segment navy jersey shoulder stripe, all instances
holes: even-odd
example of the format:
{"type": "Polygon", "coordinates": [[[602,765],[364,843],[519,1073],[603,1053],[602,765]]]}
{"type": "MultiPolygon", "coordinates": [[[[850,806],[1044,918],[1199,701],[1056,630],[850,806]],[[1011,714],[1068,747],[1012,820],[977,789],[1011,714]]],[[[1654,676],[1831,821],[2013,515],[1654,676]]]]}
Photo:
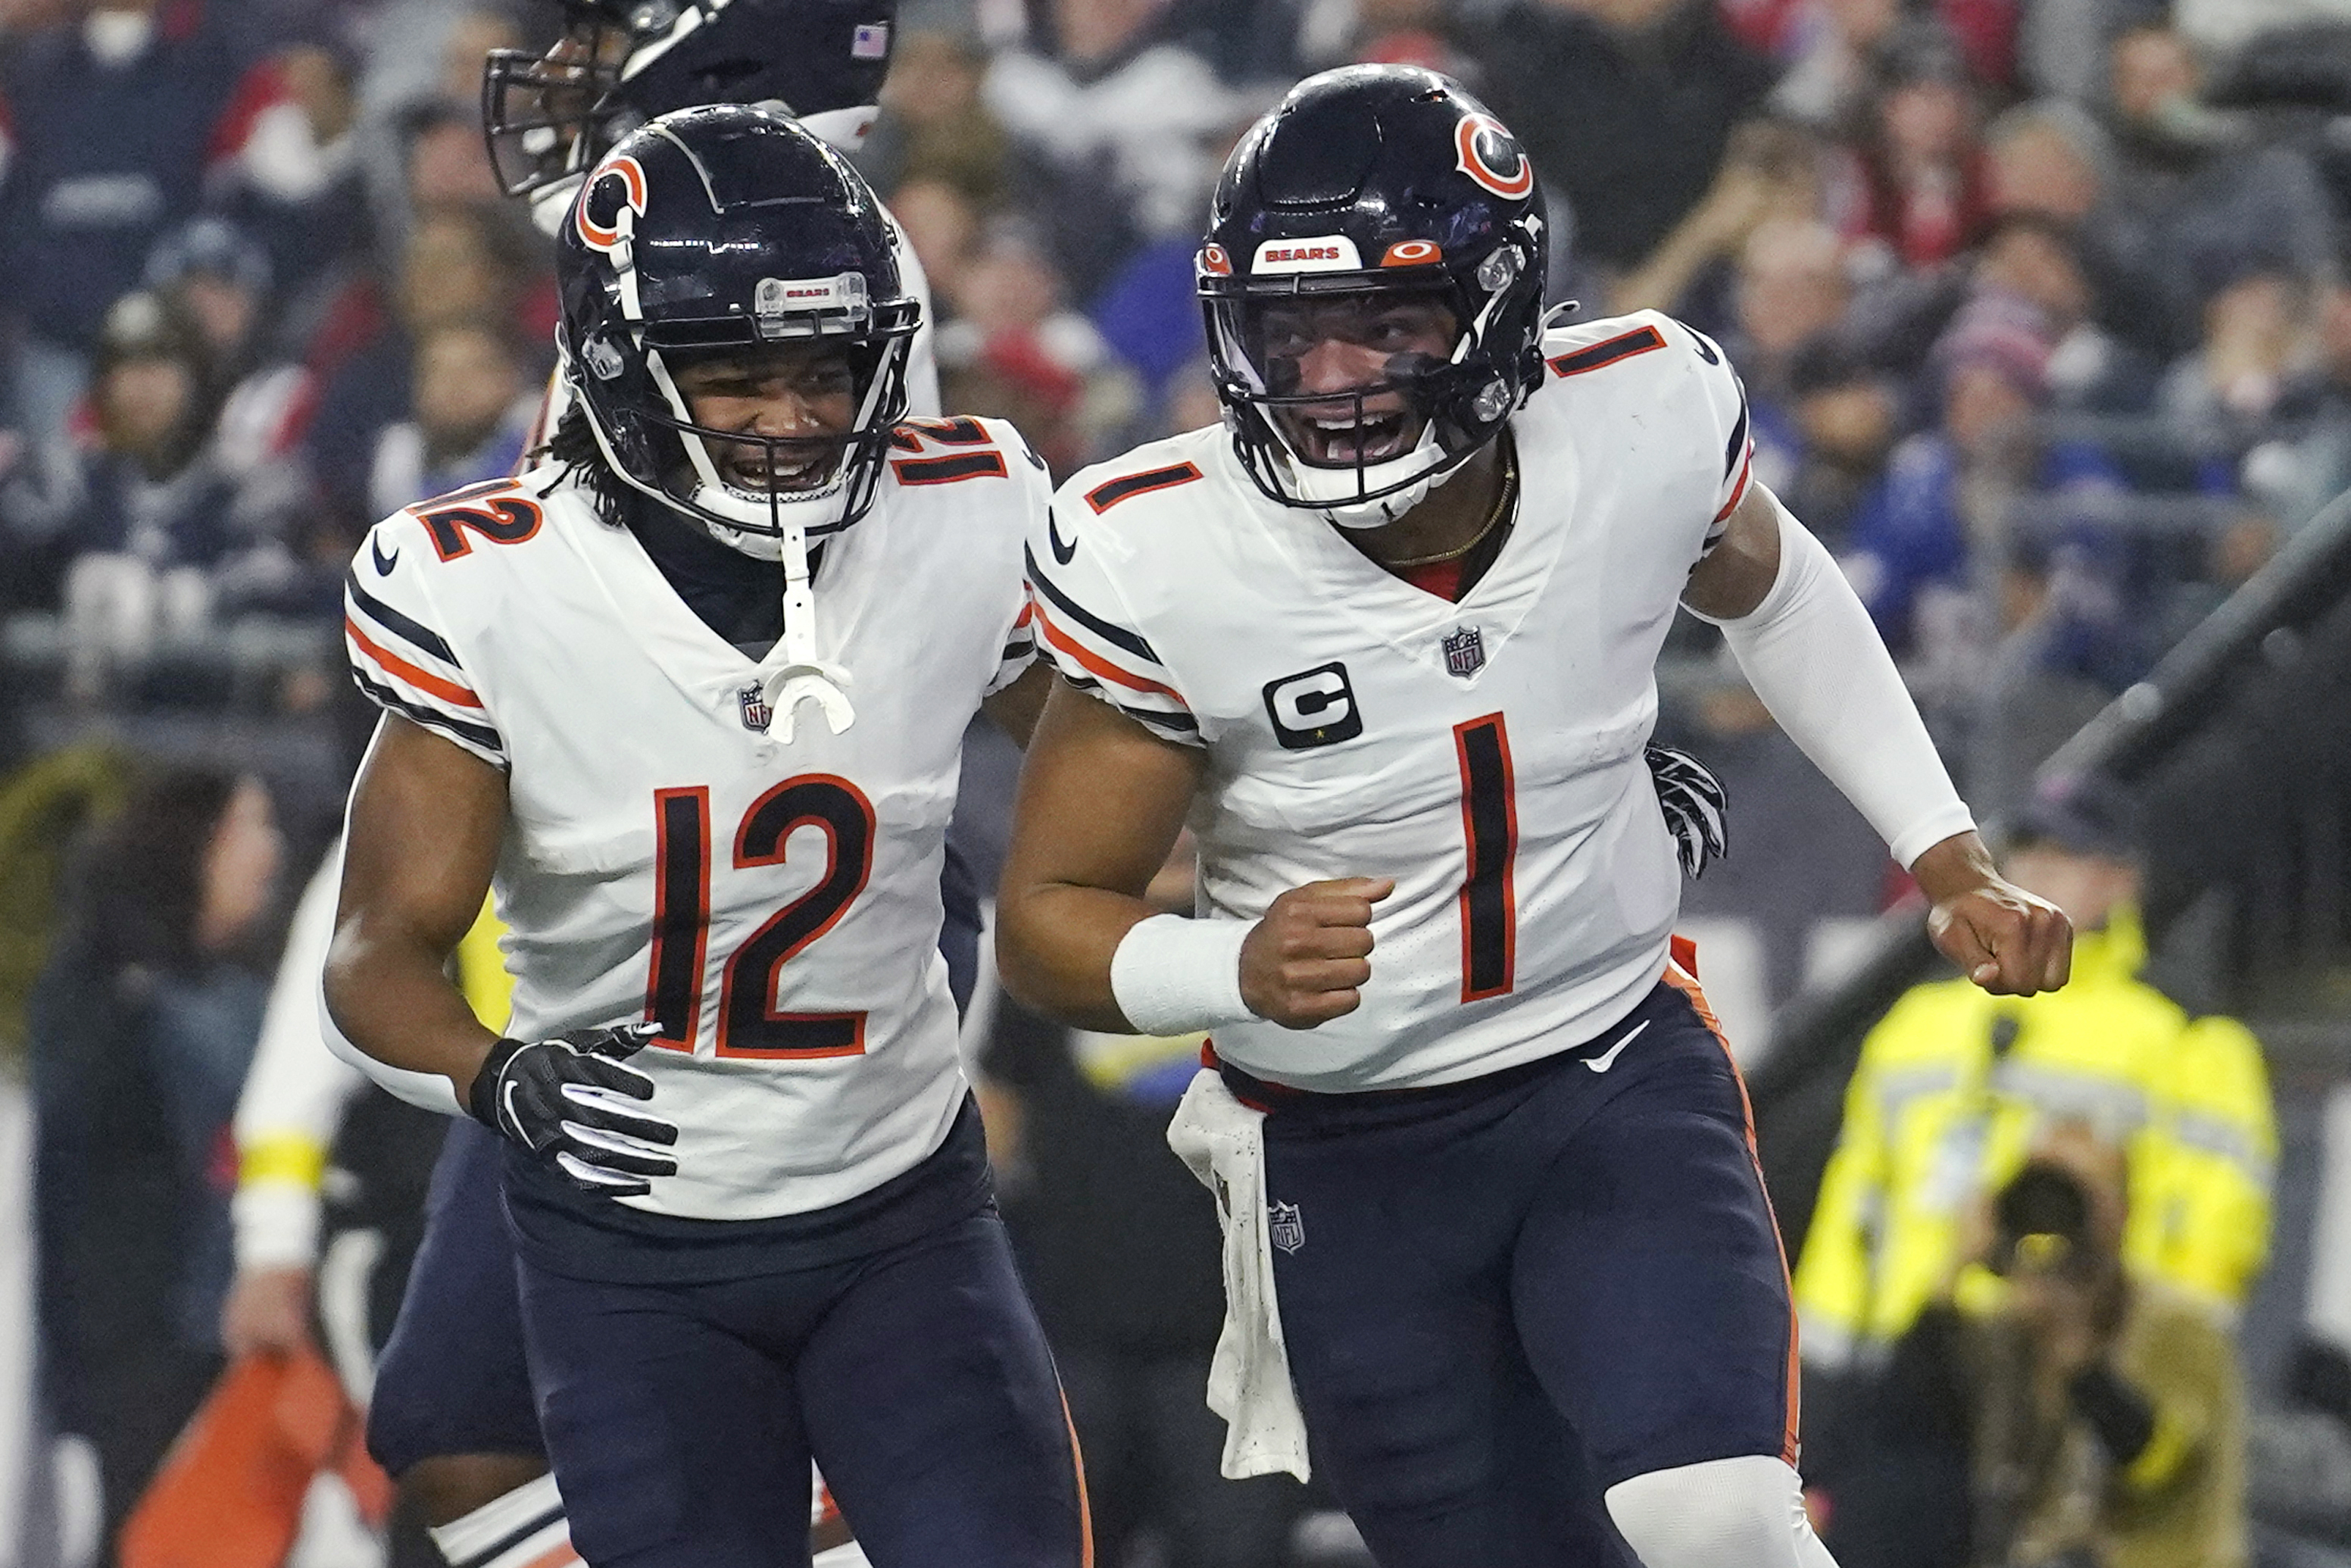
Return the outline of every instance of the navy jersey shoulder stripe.
{"type": "Polygon", "coordinates": [[[502,736],[494,727],[465,722],[424,705],[411,702],[390,685],[372,681],[354,667],[352,679],[361,691],[379,705],[421,725],[442,729],[504,757],[506,749],[502,736]]]}
{"type": "Polygon", "coordinates": [[[1090,612],[1058,588],[1041,571],[1032,549],[1023,546],[1029,580],[1049,601],[1084,628],[1116,646],[1156,664],[1164,664],[1149,643],[1141,636],[1090,612]]]}
{"type": "Polygon", "coordinates": [[[376,599],[361,586],[354,566],[346,570],[346,589],[355,607],[371,620],[433,657],[463,668],[447,642],[407,615],[376,599]]]}
{"type": "Polygon", "coordinates": [[[1196,481],[1204,477],[1201,471],[1194,463],[1188,462],[1123,476],[1104,482],[1085,493],[1084,498],[1093,512],[1099,515],[1123,501],[1145,494],[1196,481]]]}
{"type": "Polygon", "coordinates": [[[1739,383],[1740,407],[1739,413],[1725,453],[1724,478],[1728,480],[1738,466],[1745,452],[1750,430],[1750,410],[1742,383],[1739,383]]]}
{"type": "Polygon", "coordinates": [[[1667,341],[1654,325],[1645,325],[1593,345],[1550,359],[1548,362],[1554,373],[1562,378],[1593,371],[1637,354],[1665,349],[1667,341]]]}

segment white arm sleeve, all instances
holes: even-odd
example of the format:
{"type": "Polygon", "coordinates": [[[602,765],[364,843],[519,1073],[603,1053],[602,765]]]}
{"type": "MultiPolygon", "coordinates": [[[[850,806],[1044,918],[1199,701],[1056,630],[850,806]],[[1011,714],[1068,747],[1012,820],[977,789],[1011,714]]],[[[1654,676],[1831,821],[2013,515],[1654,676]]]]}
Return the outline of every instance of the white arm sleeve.
{"type": "Polygon", "coordinates": [[[1753,612],[1733,621],[1705,618],[1719,625],[1756,694],[1801,749],[1866,818],[1906,869],[1931,845],[1975,826],[1970,811],[1959,796],[1892,660],[1865,610],[1824,547],[1784,509],[1774,504],[1780,519],[1781,561],[1775,584],[1753,612]]]}
{"type": "Polygon", "coordinates": [[[234,1119],[234,1135],[239,1156],[239,1185],[232,1204],[237,1265],[242,1269],[307,1266],[315,1260],[319,1227],[321,1178],[346,1106],[366,1085],[365,1078],[331,1054],[320,1038],[314,994],[332,933],[341,861],[339,845],[328,853],[298,904],[277,972],[256,1048],[234,1119]]]}

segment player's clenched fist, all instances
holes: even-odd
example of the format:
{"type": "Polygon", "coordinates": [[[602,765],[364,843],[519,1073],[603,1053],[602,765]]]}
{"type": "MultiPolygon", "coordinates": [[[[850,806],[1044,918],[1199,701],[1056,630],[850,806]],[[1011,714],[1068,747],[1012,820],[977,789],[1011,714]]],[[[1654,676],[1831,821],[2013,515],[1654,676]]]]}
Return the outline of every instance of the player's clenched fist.
{"type": "Polygon", "coordinates": [[[1370,927],[1374,904],[1391,895],[1395,885],[1392,879],[1355,877],[1308,883],[1280,894],[1244,940],[1240,954],[1241,998],[1255,1014],[1290,1029],[1309,1029],[1353,1010],[1361,1004],[1360,989],[1372,974],[1368,958],[1374,946],[1370,927]]]}

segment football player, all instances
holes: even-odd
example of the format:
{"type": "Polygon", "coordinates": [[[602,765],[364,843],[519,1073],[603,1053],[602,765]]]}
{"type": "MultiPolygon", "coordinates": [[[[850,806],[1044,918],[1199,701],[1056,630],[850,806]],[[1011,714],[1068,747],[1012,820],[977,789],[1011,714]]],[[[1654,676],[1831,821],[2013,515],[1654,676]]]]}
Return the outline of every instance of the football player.
{"type": "MultiPolygon", "coordinates": [[[[646,5],[613,0],[568,0],[566,32],[545,56],[497,51],[485,63],[484,116],[494,162],[508,194],[528,200],[540,226],[558,234],[586,172],[627,131],[664,112],[711,102],[753,102],[792,116],[842,152],[854,151],[872,124],[893,46],[896,0],[717,0],[646,5]]],[[[509,1241],[496,1197],[496,1140],[487,1130],[464,1121],[452,1126],[436,1172],[427,1226],[394,1333],[374,1371],[369,1445],[456,1568],[538,1568],[564,1533],[561,1498],[547,1469],[529,1394],[509,1241]]],[[[952,830],[941,883],[946,914],[940,938],[958,1006],[971,994],[980,916],[977,891],[952,830]]],[[[277,1092],[323,1114],[305,1133],[320,1145],[331,1137],[340,1097],[302,1089],[333,1064],[299,1052],[256,1063],[256,1076],[277,1067],[297,1081],[277,1092]]],[[[909,409],[920,416],[938,413],[935,365],[927,319],[913,338],[905,376],[909,409]]],[[[862,1568],[834,1512],[815,1526],[823,1568],[862,1568]]],[[[531,445],[556,427],[568,399],[559,368],[531,445]]],[[[902,285],[928,311],[928,291],[910,247],[898,248],[902,285]]],[[[496,925],[486,915],[467,947],[496,925]]],[[[256,1083],[254,1096],[266,1100],[274,1085],[256,1083]]],[[[253,1207],[284,1207],[272,1193],[253,1207]]],[[[315,974],[322,947],[304,956],[315,974]]]]}
{"type": "Polygon", "coordinates": [[[999,968],[1013,993],[1081,1028],[1211,1034],[1214,1052],[1173,1133],[1212,1148],[1240,1226],[1265,1241],[1246,1253],[1233,1305],[1228,1472],[1305,1466],[1303,1437],[1384,1568],[1579,1563],[1614,1559],[1586,1538],[1572,1475],[1594,1473],[1614,1527],[1648,1568],[1819,1568],[1829,1562],[1801,1508],[1790,1293],[1736,1067],[1673,932],[1677,849],[1644,752],[1657,709],[1652,665],[1678,604],[1719,624],[1777,720],[1872,821],[1932,899],[1936,940],[1981,986],[2023,995],[2064,982],[2071,935],[2058,911],[1999,880],[1867,616],[1820,545],[1752,478],[1745,396],[1716,344],[1658,313],[1547,328],[1543,211],[1531,165],[1510,132],[1455,84],[1416,68],[1354,67],[1309,78],[1240,141],[1223,173],[1196,268],[1225,421],[1075,476],[1030,541],[1036,630],[1061,674],[1028,757],[999,904],[999,968]],[[1187,818],[1199,844],[1198,919],[1152,915],[1142,890],[1187,818]]]}
{"type": "Polygon", "coordinates": [[[353,672],[388,715],[355,789],[326,1009],[340,1045],[389,1088],[496,1132],[538,1415],[580,1555],[601,1565],[805,1563],[812,1455],[877,1563],[1075,1563],[1083,1552],[1083,1498],[1050,1358],[1008,1260],[955,1047],[956,1011],[938,952],[939,879],[964,729],[979,708],[1023,736],[1038,700],[1018,540],[1046,501],[1044,471],[1008,426],[971,420],[904,422],[907,349],[920,319],[877,203],[835,151],[779,115],[721,106],[669,114],[624,137],[588,177],[559,242],[563,341],[572,399],[545,467],[406,509],[373,530],[348,583],[353,672]],[[472,1021],[442,967],[493,880],[517,984],[506,1038],[472,1021]]]}

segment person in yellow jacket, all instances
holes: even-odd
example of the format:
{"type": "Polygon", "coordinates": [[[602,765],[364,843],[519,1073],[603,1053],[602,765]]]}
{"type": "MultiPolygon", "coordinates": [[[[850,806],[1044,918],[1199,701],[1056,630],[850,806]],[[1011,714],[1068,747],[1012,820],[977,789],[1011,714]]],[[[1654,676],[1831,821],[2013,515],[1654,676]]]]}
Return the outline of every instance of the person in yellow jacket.
{"type": "MultiPolygon", "coordinates": [[[[2064,908],[2076,925],[2072,981],[2063,989],[2022,999],[1990,996],[1960,978],[1918,986],[1905,995],[1869,1036],[1847,1092],[1844,1122],[1793,1277],[1806,1363],[1824,1370],[1865,1363],[1899,1338],[1970,1252],[1970,1217],[2021,1168],[2038,1134],[2057,1122],[2082,1122],[2126,1152],[2129,1197],[2124,1258],[2137,1276],[2164,1282],[2229,1312],[2241,1306],[2266,1260],[2276,1132],[2259,1042],[2239,1022],[2220,1017],[2193,1019],[2138,975],[2147,956],[2136,904],[2139,883],[2117,802],[2088,790],[2065,802],[2035,802],[2004,868],[2011,880],[2064,908]]],[[[1962,1294],[1989,1281],[1962,1278],[1962,1294]]]]}

